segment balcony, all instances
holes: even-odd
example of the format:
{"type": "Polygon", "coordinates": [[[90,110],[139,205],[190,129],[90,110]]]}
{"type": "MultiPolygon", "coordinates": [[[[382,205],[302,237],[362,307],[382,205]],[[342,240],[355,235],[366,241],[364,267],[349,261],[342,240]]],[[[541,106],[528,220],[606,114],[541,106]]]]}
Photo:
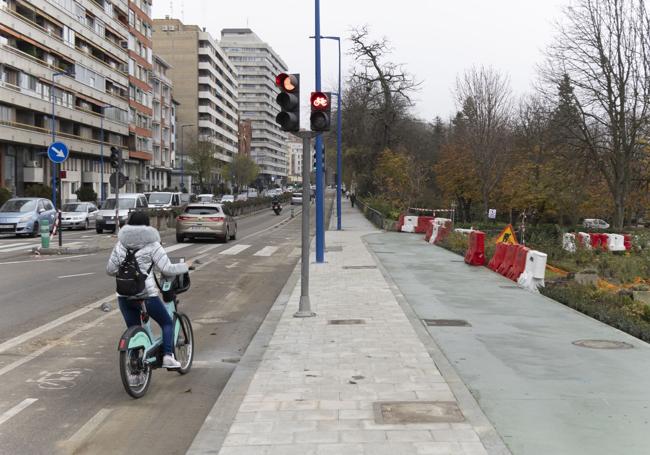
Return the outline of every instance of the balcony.
{"type": "Polygon", "coordinates": [[[44,169],[41,167],[23,167],[23,178],[24,182],[29,183],[43,183],[44,179],[44,169]]]}

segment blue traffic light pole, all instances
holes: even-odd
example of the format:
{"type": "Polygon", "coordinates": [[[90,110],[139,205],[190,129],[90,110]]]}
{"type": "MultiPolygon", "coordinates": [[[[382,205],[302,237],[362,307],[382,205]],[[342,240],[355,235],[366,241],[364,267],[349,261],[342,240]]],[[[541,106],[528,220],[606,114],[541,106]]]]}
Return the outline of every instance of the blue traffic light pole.
{"type": "MultiPolygon", "coordinates": [[[[323,150],[323,146],[322,135],[318,135],[315,140],[316,156],[316,252],[316,263],[324,263],[324,233],[324,180],[322,160],[323,150]]],[[[315,0],[315,63],[316,91],[321,91],[321,51],[320,42],[321,38],[320,29],[320,0],[315,0]]]]}

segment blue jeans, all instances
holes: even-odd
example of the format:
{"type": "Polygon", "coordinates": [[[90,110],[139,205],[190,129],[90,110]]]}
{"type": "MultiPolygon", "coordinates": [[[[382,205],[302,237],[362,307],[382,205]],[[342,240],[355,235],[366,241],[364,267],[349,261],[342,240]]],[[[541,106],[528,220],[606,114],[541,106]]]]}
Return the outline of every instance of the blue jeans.
{"type": "MultiPolygon", "coordinates": [[[[157,296],[153,297],[148,297],[145,301],[146,309],[148,313],[160,326],[162,330],[162,337],[163,351],[164,355],[173,354],[173,336],[174,332],[173,327],[173,321],[161,299],[157,296]]],[[[138,326],[141,324],[140,315],[141,306],[134,300],[129,300],[125,297],[118,297],[118,301],[120,309],[126,323],[127,327],[138,326]]]]}

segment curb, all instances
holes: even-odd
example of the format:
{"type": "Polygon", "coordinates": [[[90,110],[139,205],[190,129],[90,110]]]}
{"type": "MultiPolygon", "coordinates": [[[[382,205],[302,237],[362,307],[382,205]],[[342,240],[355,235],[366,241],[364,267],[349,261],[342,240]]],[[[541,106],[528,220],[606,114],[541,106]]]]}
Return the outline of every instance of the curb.
{"type": "Polygon", "coordinates": [[[68,255],[89,254],[99,252],[100,248],[95,246],[96,247],[86,247],[74,248],[66,247],[46,248],[36,247],[32,249],[31,253],[39,255],[68,255]]]}

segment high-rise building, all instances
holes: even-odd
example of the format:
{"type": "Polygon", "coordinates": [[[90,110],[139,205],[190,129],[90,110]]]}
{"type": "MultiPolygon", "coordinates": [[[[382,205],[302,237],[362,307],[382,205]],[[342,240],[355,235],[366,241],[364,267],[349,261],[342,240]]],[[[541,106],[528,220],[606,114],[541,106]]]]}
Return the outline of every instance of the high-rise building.
{"type": "MultiPolygon", "coordinates": [[[[219,166],[232,161],[233,157],[238,151],[239,118],[237,77],[235,68],[217,41],[206,30],[194,25],[185,25],[179,19],[167,18],[154,20],[154,51],[172,65],[169,74],[174,86],[174,98],[180,103],[176,112],[177,124],[176,130],[179,146],[185,150],[178,149],[176,162],[178,167],[182,165],[185,186],[189,186],[188,181],[189,174],[187,166],[188,152],[199,142],[208,142],[214,146],[214,157],[219,161],[219,166]]],[[[205,185],[213,188],[218,183],[229,180],[221,176],[218,168],[213,170],[212,180],[205,185]]],[[[178,183],[178,172],[174,173],[174,184],[178,183]]]]}
{"type": "Polygon", "coordinates": [[[251,29],[245,28],[222,29],[221,45],[236,68],[239,76],[239,106],[242,120],[250,120],[252,124],[251,156],[260,167],[261,177],[265,184],[286,180],[288,171],[288,155],[287,136],[274,121],[279,110],[275,101],[278,91],[275,85],[275,75],[287,70],[287,66],[273,48],[258,37],[251,29]]]}
{"type": "Polygon", "coordinates": [[[150,79],[153,93],[153,114],[152,123],[153,157],[147,168],[148,190],[159,190],[170,187],[171,181],[172,163],[174,158],[175,104],[173,97],[173,88],[171,80],[167,74],[171,66],[160,56],[154,54],[154,64],[150,79]]]}
{"type": "Polygon", "coordinates": [[[289,163],[288,182],[293,183],[298,182],[302,182],[303,150],[303,146],[302,139],[290,139],[288,143],[289,149],[289,163]]]}
{"type": "Polygon", "coordinates": [[[60,167],[66,172],[59,185],[63,201],[74,197],[74,192],[82,186],[91,187],[101,196],[102,167],[105,194],[108,190],[108,178],[111,171],[108,159],[102,161],[101,156],[108,157],[110,146],[126,147],[128,135],[129,85],[127,43],[129,38],[128,17],[129,7],[126,0],[98,0],[77,2],[72,0],[0,0],[0,184],[19,196],[29,193],[35,185],[51,185],[53,169],[46,156],[47,147],[54,139],[64,142],[70,150],[70,156],[60,167]]]}
{"type": "Polygon", "coordinates": [[[123,171],[129,178],[126,187],[127,191],[144,191],[149,188],[150,184],[147,180],[146,169],[153,159],[152,122],[153,110],[153,96],[149,76],[153,69],[153,53],[151,7],[151,0],[128,0],[128,35],[129,107],[129,118],[128,159],[125,163],[123,171]]]}

